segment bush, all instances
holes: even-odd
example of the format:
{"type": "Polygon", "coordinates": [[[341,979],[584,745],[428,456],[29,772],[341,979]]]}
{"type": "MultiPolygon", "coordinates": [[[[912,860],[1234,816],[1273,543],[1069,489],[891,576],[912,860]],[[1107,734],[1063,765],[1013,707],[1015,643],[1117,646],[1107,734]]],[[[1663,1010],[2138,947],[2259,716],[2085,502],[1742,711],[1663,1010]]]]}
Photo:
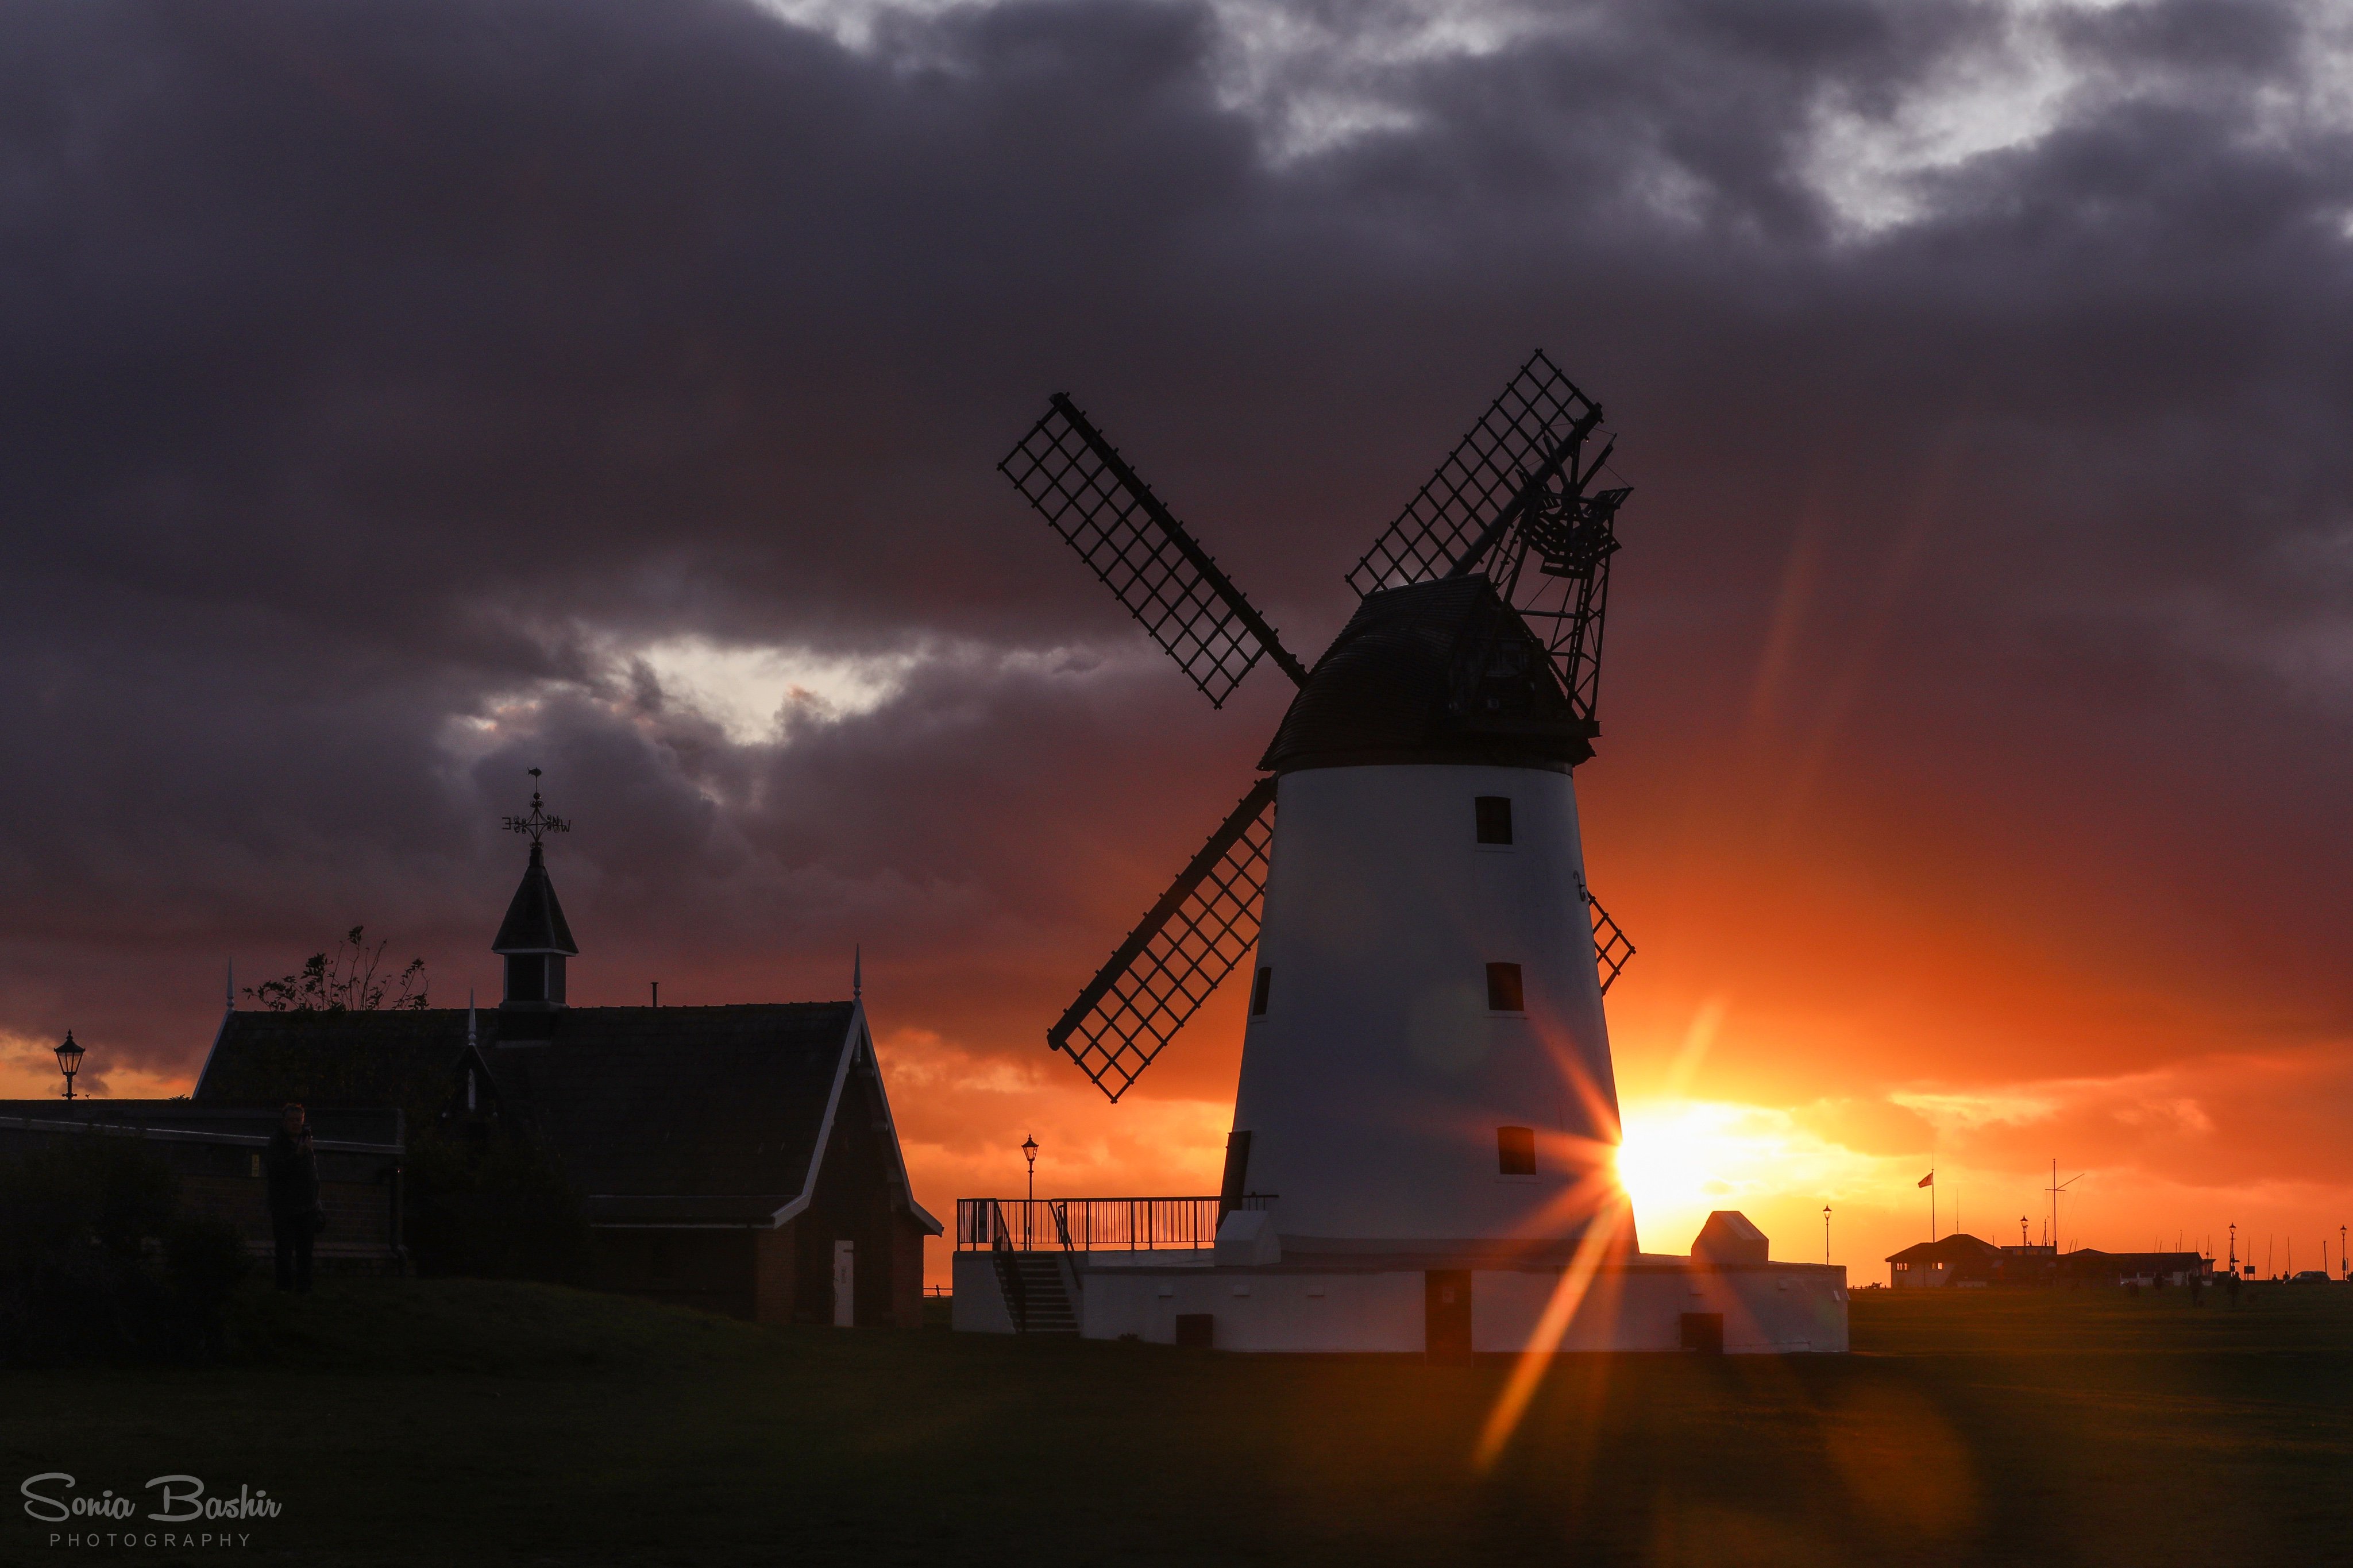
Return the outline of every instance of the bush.
{"type": "Polygon", "coordinates": [[[586,1284],[589,1271],[589,1235],[579,1197],[546,1145],[529,1135],[478,1124],[437,1127],[411,1143],[407,1156],[406,1235],[410,1253],[421,1276],[523,1279],[568,1284],[586,1284]]]}
{"type": "Polygon", "coordinates": [[[108,1135],[66,1139],[0,1163],[0,1359],[18,1365],[96,1361],[197,1360],[219,1352],[226,1304],[249,1265],[233,1228],[181,1213],[177,1178],[159,1156],[133,1142],[108,1135]]]}

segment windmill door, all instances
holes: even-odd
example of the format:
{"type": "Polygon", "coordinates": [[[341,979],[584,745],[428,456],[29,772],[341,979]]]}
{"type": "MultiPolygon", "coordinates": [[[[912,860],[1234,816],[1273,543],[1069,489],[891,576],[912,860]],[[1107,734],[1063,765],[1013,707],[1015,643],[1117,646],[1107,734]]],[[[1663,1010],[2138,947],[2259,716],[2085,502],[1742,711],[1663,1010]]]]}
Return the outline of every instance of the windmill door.
{"type": "Polygon", "coordinates": [[[1426,1352],[1432,1361],[1468,1362],[1472,1354],[1472,1276],[1469,1270],[1430,1270],[1426,1272],[1426,1352]]]}
{"type": "Polygon", "coordinates": [[[839,1327],[854,1327],[855,1273],[854,1241],[845,1239],[835,1241],[832,1278],[833,1301],[833,1325],[839,1327]]]}

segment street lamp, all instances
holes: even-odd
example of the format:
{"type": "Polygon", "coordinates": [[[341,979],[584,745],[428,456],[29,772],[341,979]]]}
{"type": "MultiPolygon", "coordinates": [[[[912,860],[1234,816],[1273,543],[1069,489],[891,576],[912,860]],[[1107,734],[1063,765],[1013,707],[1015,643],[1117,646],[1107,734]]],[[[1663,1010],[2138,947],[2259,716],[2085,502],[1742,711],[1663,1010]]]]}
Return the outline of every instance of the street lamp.
{"type": "Polygon", "coordinates": [[[1825,1247],[1825,1266],[1831,1265],[1831,1207],[1826,1204],[1822,1211],[1824,1217],[1825,1247]]]}
{"type": "Polygon", "coordinates": [[[1029,1172],[1029,1189],[1028,1195],[1030,1202],[1034,1203],[1035,1163],[1039,1147],[1031,1137],[1025,1136],[1025,1142],[1021,1148],[1028,1164],[1029,1172]]]}
{"type": "Polygon", "coordinates": [[[58,1066],[66,1079],[65,1098],[69,1101],[75,1099],[73,1081],[85,1054],[84,1048],[76,1043],[69,1029],[62,1044],[55,1048],[55,1054],[58,1066]]]}

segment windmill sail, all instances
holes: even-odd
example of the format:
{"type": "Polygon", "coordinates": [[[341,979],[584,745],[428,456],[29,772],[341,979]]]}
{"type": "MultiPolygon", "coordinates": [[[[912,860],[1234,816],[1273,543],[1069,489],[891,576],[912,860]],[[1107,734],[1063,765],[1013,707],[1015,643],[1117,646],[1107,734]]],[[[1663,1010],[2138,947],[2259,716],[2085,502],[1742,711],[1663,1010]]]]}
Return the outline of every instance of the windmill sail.
{"type": "Polygon", "coordinates": [[[1377,540],[1346,579],[1360,595],[1472,571],[1484,572],[1543,643],[1559,682],[1579,718],[1590,722],[1598,702],[1599,665],[1616,511],[1629,491],[1590,489],[1610,449],[1588,459],[1583,447],[1600,424],[1603,412],[1539,352],[1530,358],[1402,512],[1377,540]]]}
{"type": "Polygon", "coordinates": [[[1360,595],[1446,575],[1561,447],[1598,426],[1602,411],[1538,351],[1528,360],[1396,520],[1376,541],[1346,579],[1360,595]]]}
{"type": "Polygon", "coordinates": [[[1047,1035],[1049,1046],[1070,1055],[1113,1102],[1116,1101],[1257,942],[1271,843],[1275,780],[1270,776],[1253,787],[1047,1035]]]}
{"type": "Polygon", "coordinates": [[[1057,394],[1047,413],[997,467],[1218,708],[1262,657],[1270,657],[1296,682],[1304,683],[1306,668],[1282,647],[1273,629],[1068,396],[1057,394]]]}
{"type": "Polygon", "coordinates": [[[1604,996],[1637,950],[1588,888],[1583,894],[1591,918],[1599,986],[1604,996]]]}

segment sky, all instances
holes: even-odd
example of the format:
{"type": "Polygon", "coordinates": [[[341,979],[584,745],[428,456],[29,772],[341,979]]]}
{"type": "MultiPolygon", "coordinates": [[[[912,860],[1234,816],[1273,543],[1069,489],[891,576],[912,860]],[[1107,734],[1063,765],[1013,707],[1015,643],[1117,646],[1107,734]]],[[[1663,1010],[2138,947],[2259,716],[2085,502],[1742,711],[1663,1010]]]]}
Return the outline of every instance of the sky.
{"type": "Polygon", "coordinates": [[[1083,405],[1299,649],[1321,648],[1355,603],[1341,576],[1535,346],[1605,405],[1624,483],[1596,758],[1577,771],[1592,885],[1641,950],[1608,1000],[1642,1243],[1680,1252],[1711,1207],[1744,1208],[1793,1259],[1829,1254],[1864,1280],[1936,1221],[2009,1241],[2042,1225],[2055,1158],[2067,1246],[2201,1245],[2308,1268],[2353,1215],[2343,1128],[2353,1109],[2353,853],[2344,830],[2353,711],[2353,18],[2318,0],[1667,0],[1649,5],[1233,0],[220,0],[201,7],[16,0],[0,22],[0,1094],[55,1092],[49,1048],[72,1027],[100,1093],[185,1092],[216,1025],[224,986],[285,973],[354,922],[427,962],[436,1004],[496,991],[489,942],[523,858],[500,826],[544,768],[578,1004],[823,999],[846,994],[853,947],[920,1197],[1014,1194],[1032,1133],[1041,1195],[1212,1192],[1239,1060],[1240,986],[1230,985],[1117,1107],[1041,1045],[1044,1029],[1243,791],[1288,692],[1269,668],[1213,712],[993,469],[1056,390],[1083,405]]]}

